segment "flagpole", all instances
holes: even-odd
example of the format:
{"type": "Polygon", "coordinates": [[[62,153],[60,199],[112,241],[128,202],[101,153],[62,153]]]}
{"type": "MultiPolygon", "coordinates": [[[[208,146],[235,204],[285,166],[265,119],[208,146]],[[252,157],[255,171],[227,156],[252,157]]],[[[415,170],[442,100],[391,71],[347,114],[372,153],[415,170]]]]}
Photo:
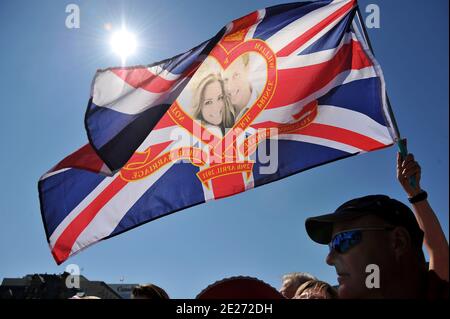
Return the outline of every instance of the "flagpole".
{"type": "MultiPolygon", "coordinates": [[[[399,149],[401,155],[404,159],[408,153],[405,139],[401,139],[400,131],[393,112],[387,91],[385,88],[386,105],[392,122],[393,128],[396,133],[398,137],[396,143],[399,149]]],[[[357,7],[357,14],[359,23],[363,32],[364,37],[367,44],[374,57],[375,54],[363,20],[359,5],[357,7]]],[[[409,180],[410,185],[414,188],[416,187],[416,182],[414,177],[412,176],[409,180]]]]}

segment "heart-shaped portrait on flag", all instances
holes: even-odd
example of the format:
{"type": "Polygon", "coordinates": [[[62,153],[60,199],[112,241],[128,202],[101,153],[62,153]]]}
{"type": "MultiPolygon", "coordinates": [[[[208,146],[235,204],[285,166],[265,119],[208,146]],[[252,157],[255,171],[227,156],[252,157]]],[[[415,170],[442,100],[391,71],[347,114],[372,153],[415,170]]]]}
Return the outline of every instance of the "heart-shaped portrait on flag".
{"type": "Polygon", "coordinates": [[[211,134],[213,134],[221,138],[232,128],[255,103],[263,91],[267,80],[267,66],[263,57],[256,53],[251,52],[240,55],[224,69],[216,57],[212,55],[208,56],[199,68],[190,81],[187,89],[182,92],[177,100],[180,107],[204,128],[209,130],[211,134]]]}
{"type": "Polygon", "coordinates": [[[214,156],[213,162],[235,162],[239,160],[238,148],[236,144],[245,131],[268,104],[275,91],[277,78],[275,56],[265,42],[260,40],[236,41],[235,36],[227,36],[211,52],[194,74],[187,87],[179,96],[176,102],[171,106],[169,113],[175,122],[187,130],[196,138],[208,145],[210,153],[214,156]]]}

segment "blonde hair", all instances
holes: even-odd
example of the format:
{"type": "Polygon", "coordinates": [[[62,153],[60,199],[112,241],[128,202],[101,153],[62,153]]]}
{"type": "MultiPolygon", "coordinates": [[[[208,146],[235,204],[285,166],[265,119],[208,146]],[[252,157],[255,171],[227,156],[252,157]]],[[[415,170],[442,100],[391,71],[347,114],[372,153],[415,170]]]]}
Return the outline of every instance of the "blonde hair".
{"type": "Polygon", "coordinates": [[[338,295],[336,289],[327,283],[319,280],[311,280],[302,284],[297,290],[294,297],[296,299],[337,299],[338,295]],[[311,289],[311,293],[301,298],[300,297],[302,294],[311,289]]]}
{"type": "Polygon", "coordinates": [[[317,278],[310,274],[306,272],[292,272],[294,273],[290,273],[283,275],[282,280],[283,283],[289,281],[291,281],[291,285],[295,285],[297,288],[299,287],[306,282],[312,280],[316,280],[317,278]]]}
{"type": "Polygon", "coordinates": [[[220,125],[223,132],[225,131],[225,128],[231,128],[234,124],[234,115],[232,105],[230,100],[228,94],[226,94],[225,86],[224,82],[222,78],[219,74],[211,73],[201,80],[197,86],[194,90],[193,104],[193,117],[202,121],[208,122],[202,117],[202,111],[204,103],[204,97],[207,86],[215,82],[219,83],[223,94],[224,108],[222,112],[222,121],[220,125]]]}

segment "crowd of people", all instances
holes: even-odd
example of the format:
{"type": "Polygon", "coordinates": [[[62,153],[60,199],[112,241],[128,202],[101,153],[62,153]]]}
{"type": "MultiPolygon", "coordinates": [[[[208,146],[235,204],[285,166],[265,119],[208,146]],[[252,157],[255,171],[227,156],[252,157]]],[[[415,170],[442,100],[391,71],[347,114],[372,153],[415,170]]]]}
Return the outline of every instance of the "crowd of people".
{"type": "MultiPolygon", "coordinates": [[[[440,224],[427,199],[427,194],[420,186],[421,168],[411,153],[404,158],[398,153],[397,166],[397,178],[405,191],[412,206],[412,210],[404,204],[385,195],[370,195],[350,200],[341,205],[331,214],[308,218],[304,225],[310,238],[315,242],[329,245],[329,251],[325,262],[336,269],[338,286],[332,286],[308,273],[302,272],[289,273],[283,276],[281,288],[277,291],[269,285],[255,278],[247,277],[233,277],[216,282],[198,294],[197,299],[218,299],[222,298],[243,299],[368,299],[376,298],[389,299],[445,299],[449,297],[449,246],[440,224]],[[421,246],[425,245],[429,258],[427,263],[421,246]]],[[[162,288],[152,284],[135,287],[132,292],[132,299],[169,299],[169,295],[162,288]]]]}

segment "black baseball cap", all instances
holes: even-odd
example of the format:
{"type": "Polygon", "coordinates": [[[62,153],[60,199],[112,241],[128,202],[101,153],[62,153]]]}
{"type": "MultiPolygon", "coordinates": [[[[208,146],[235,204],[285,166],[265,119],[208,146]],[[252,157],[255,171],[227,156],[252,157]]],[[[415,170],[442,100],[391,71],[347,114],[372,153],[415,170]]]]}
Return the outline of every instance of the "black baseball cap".
{"type": "Polygon", "coordinates": [[[321,244],[327,244],[331,242],[332,238],[333,225],[338,222],[351,220],[368,215],[374,215],[378,216],[393,226],[402,226],[409,232],[413,245],[417,247],[422,247],[424,233],[419,226],[413,212],[409,207],[397,200],[391,198],[385,195],[371,195],[353,199],[346,202],[340,206],[332,213],[315,217],[308,218],[305,223],[306,230],[310,238],[314,241],[321,244]]]}

